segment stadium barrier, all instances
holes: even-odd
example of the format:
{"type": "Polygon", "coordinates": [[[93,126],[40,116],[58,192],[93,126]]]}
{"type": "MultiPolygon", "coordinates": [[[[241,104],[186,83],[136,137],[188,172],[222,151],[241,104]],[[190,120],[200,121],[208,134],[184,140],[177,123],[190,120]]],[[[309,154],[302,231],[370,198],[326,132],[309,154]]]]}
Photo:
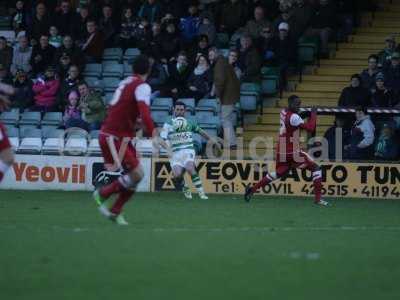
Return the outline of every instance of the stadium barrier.
{"type": "MultiPolygon", "coordinates": [[[[321,163],[324,186],[323,193],[326,197],[346,198],[399,199],[400,193],[400,164],[360,163],[321,163]]],[[[210,160],[198,160],[198,169],[206,193],[214,193],[243,194],[246,186],[257,182],[264,176],[265,170],[274,171],[275,163],[260,161],[232,161],[210,160]]],[[[285,178],[265,187],[259,194],[266,195],[297,196],[311,196],[313,192],[312,179],[311,173],[305,170],[294,170],[285,178]]],[[[167,159],[153,159],[152,174],[152,191],[170,191],[175,190],[169,163],[167,159]]]]}
{"type": "MultiPolygon", "coordinates": [[[[94,190],[93,182],[98,178],[108,178],[108,172],[104,171],[103,164],[103,159],[99,157],[54,156],[36,155],[16,155],[16,161],[7,174],[0,186],[1,189],[34,190],[53,190],[76,191],[90,191],[94,190]]],[[[138,191],[146,192],[150,192],[151,166],[151,158],[142,158],[141,160],[145,175],[143,180],[138,187],[138,191]]]]}

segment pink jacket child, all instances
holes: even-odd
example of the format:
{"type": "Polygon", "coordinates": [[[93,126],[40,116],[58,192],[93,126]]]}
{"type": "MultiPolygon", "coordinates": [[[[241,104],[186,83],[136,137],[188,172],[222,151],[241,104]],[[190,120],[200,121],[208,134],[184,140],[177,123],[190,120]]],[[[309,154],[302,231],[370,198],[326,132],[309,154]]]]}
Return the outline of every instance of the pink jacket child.
{"type": "Polygon", "coordinates": [[[45,73],[45,78],[40,78],[34,83],[33,88],[35,104],[36,107],[50,108],[56,106],[56,98],[58,90],[60,85],[60,80],[55,77],[54,70],[50,70],[50,68],[48,68],[45,73]]]}

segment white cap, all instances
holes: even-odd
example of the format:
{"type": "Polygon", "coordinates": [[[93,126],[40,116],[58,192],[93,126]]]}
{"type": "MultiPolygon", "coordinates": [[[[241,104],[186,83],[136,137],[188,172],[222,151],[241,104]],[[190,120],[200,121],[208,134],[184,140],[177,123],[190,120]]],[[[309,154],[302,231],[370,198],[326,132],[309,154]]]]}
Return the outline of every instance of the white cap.
{"type": "Polygon", "coordinates": [[[278,29],[280,30],[278,31],[283,30],[289,31],[289,24],[285,22],[281,22],[283,23],[280,23],[278,29]]]}

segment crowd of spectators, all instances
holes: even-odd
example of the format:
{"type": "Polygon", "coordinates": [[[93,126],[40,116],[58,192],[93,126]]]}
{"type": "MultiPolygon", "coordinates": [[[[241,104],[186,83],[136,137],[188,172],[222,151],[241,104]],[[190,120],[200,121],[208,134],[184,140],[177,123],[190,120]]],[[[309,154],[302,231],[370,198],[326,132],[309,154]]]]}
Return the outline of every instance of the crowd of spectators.
{"type": "MultiPolygon", "coordinates": [[[[137,48],[151,58],[151,74],[148,80],[154,91],[154,96],[199,99],[217,96],[221,100],[224,135],[229,138],[230,146],[235,147],[235,136],[231,121],[234,105],[239,99],[241,82],[260,83],[262,66],[274,67],[279,70],[281,86],[286,87],[288,71],[297,67],[297,42],[302,37],[319,37],[321,57],[327,57],[329,53],[328,43],[333,39],[344,39],[353,32],[353,27],[358,23],[357,14],[358,10],[372,1],[346,0],[197,0],[73,0],[5,1],[12,16],[11,25],[16,34],[16,43],[10,46],[5,38],[0,37],[0,81],[13,84],[17,91],[12,100],[13,107],[23,110],[64,112],[65,127],[76,126],[90,130],[99,128],[104,117],[106,108],[99,92],[89,88],[82,75],[87,63],[102,63],[104,49],[118,47],[122,49],[137,48]],[[222,56],[220,50],[222,43],[224,48],[230,47],[226,56],[222,56]]],[[[398,49],[393,38],[387,38],[387,48],[376,55],[370,56],[367,69],[351,78],[351,85],[343,91],[339,104],[345,106],[396,106],[400,87],[398,49]]],[[[384,119],[380,127],[387,134],[388,120],[384,119]]],[[[382,141],[375,154],[380,156],[383,151],[382,141]]]]}

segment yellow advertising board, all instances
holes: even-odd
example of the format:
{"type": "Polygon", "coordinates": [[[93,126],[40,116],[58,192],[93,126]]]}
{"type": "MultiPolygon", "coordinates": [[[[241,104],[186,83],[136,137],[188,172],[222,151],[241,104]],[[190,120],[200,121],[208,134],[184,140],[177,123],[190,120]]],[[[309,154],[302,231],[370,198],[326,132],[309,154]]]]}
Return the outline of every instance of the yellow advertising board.
{"type": "MultiPolygon", "coordinates": [[[[400,199],[400,164],[346,163],[323,163],[321,165],[324,186],[323,193],[325,197],[343,197],[381,199],[400,199]]],[[[274,171],[275,163],[262,161],[246,161],[198,160],[197,167],[206,193],[243,194],[246,186],[258,182],[265,174],[265,170],[274,171]]],[[[311,196],[313,192],[312,177],[310,172],[305,170],[292,170],[286,177],[271,184],[258,192],[262,195],[301,196],[311,196]]],[[[171,169],[168,159],[153,159],[152,174],[152,191],[158,191],[175,190],[171,169]]]]}

